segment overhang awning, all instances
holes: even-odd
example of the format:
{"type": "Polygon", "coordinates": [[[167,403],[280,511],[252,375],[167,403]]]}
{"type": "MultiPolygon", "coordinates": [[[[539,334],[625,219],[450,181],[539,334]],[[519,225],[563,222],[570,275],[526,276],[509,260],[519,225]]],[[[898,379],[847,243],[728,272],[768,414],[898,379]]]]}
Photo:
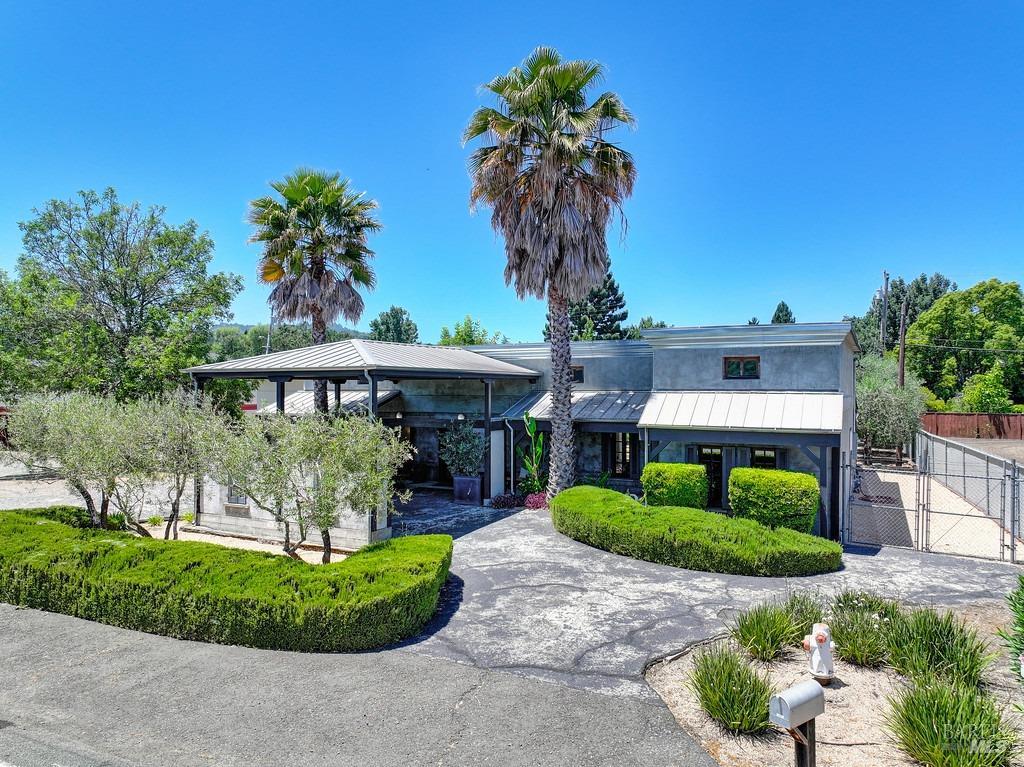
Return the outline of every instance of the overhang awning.
{"type": "MultiPolygon", "coordinates": [[[[647,391],[572,391],[572,421],[579,422],[636,424],[651,393],[647,391]]],[[[503,414],[504,418],[520,420],[526,412],[539,421],[550,420],[551,398],[551,391],[534,392],[518,401],[503,414]]]]}
{"type": "Polygon", "coordinates": [[[766,432],[814,433],[840,434],[843,428],[843,394],[839,392],[753,391],[652,391],[638,423],[639,428],[766,432]]]}
{"type": "Polygon", "coordinates": [[[196,378],[235,378],[354,379],[369,374],[382,378],[477,379],[537,379],[540,374],[535,371],[461,348],[374,341],[362,339],[348,339],[343,341],[192,367],[185,370],[196,378]]]}
{"type": "MultiPolygon", "coordinates": [[[[288,395],[285,399],[284,413],[290,415],[299,415],[313,413],[315,409],[314,402],[315,392],[302,390],[288,395]]],[[[369,392],[364,390],[342,390],[339,400],[343,412],[368,411],[369,401],[369,392]]],[[[400,390],[389,390],[379,391],[376,399],[378,407],[400,395],[400,390]]],[[[328,412],[333,412],[335,405],[334,391],[328,386],[327,398],[328,402],[328,412]]],[[[258,412],[266,414],[272,414],[277,412],[276,404],[262,407],[258,412]]]]}

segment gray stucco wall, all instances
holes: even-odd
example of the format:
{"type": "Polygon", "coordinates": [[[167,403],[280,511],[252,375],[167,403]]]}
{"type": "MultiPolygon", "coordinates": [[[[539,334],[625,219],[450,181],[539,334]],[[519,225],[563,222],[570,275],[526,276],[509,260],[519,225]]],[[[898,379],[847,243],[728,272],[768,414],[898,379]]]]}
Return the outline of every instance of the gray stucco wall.
{"type": "MultiPolygon", "coordinates": [[[[573,385],[575,390],[645,390],[651,388],[653,351],[648,344],[638,341],[593,341],[572,343],[572,364],[584,368],[584,381],[573,385]]],[[[473,347],[471,349],[487,356],[537,371],[541,376],[534,388],[551,389],[550,369],[550,347],[545,344],[521,344],[473,347]]]]}
{"type": "Polygon", "coordinates": [[[655,389],[672,390],[769,390],[836,391],[841,390],[841,347],[837,345],[765,346],[656,348],[654,353],[653,384],[655,389]],[[723,357],[728,356],[760,356],[760,379],[723,379],[723,357]]]}

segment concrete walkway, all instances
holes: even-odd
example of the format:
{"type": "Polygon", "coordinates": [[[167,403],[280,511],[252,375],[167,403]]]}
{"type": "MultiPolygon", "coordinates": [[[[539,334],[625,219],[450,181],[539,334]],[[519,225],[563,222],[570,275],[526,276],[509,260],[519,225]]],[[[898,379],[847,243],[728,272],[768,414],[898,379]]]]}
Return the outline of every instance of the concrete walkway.
{"type": "Polygon", "coordinates": [[[141,634],[61,616],[0,606],[0,761],[20,767],[112,764],[220,765],[333,764],[713,765],[676,723],[642,678],[651,660],[720,631],[736,610],[796,588],[871,588],[918,602],[944,604],[1002,598],[1015,583],[1018,569],[995,563],[894,550],[878,553],[847,553],[845,571],[820,578],[781,580],[698,573],[631,560],[584,546],[554,532],[547,511],[521,511],[506,515],[436,502],[437,509],[417,509],[415,530],[453,529],[457,537],[452,573],[439,614],[423,634],[395,649],[355,655],[309,655],[200,644],[141,634]]]}

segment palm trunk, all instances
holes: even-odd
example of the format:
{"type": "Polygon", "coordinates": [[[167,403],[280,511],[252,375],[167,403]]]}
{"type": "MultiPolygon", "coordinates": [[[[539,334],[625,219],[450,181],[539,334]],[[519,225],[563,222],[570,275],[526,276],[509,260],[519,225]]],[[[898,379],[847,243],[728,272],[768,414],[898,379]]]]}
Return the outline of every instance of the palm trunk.
{"type": "MultiPolygon", "coordinates": [[[[312,339],[314,345],[321,345],[327,343],[327,328],[322,311],[318,307],[311,310],[312,322],[312,339]]],[[[322,379],[315,381],[314,392],[314,406],[316,411],[324,414],[328,414],[327,381],[322,379]]]]}
{"type": "Polygon", "coordinates": [[[549,288],[548,300],[549,304],[548,319],[550,331],[551,377],[551,430],[548,489],[547,496],[549,500],[558,493],[572,486],[574,474],[574,452],[573,425],[571,415],[571,397],[572,385],[569,306],[567,301],[555,288],[549,288]]]}

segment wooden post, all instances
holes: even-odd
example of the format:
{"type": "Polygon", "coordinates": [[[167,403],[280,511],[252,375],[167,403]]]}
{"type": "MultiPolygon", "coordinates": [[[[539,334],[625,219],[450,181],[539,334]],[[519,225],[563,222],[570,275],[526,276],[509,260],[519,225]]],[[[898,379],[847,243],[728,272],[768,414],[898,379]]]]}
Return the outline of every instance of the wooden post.
{"type": "Polygon", "coordinates": [[[904,387],[905,379],[906,325],[908,307],[907,298],[904,298],[901,308],[899,335],[898,378],[898,384],[901,389],[904,387]]]}
{"type": "Polygon", "coordinates": [[[284,413],[285,409],[285,383],[282,379],[276,382],[276,409],[278,413],[284,413]]]}
{"type": "Polygon", "coordinates": [[[887,324],[888,302],[889,273],[883,270],[883,285],[881,301],[880,336],[880,356],[884,356],[886,344],[887,324]]]}
{"type": "MultiPolygon", "coordinates": [[[[200,516],[202,512],[202,503],[203,477],[197,473],[194,479],[194,515],[193,524],[197,526],[200,525],[200,516]]],[[[197,408],[201,404],[205,383],[205,379],[198,377],[193,377],[194,389],[194,394],[197,408]]]]}
{"type": "Polygon", "coordinates": [[[378,383],[376,377],[369,374],[368,379],[369,389],[368,394],[369,398],[368,403],[369,413],[373,418],[377,418],[377,399],[378,383]]]}

